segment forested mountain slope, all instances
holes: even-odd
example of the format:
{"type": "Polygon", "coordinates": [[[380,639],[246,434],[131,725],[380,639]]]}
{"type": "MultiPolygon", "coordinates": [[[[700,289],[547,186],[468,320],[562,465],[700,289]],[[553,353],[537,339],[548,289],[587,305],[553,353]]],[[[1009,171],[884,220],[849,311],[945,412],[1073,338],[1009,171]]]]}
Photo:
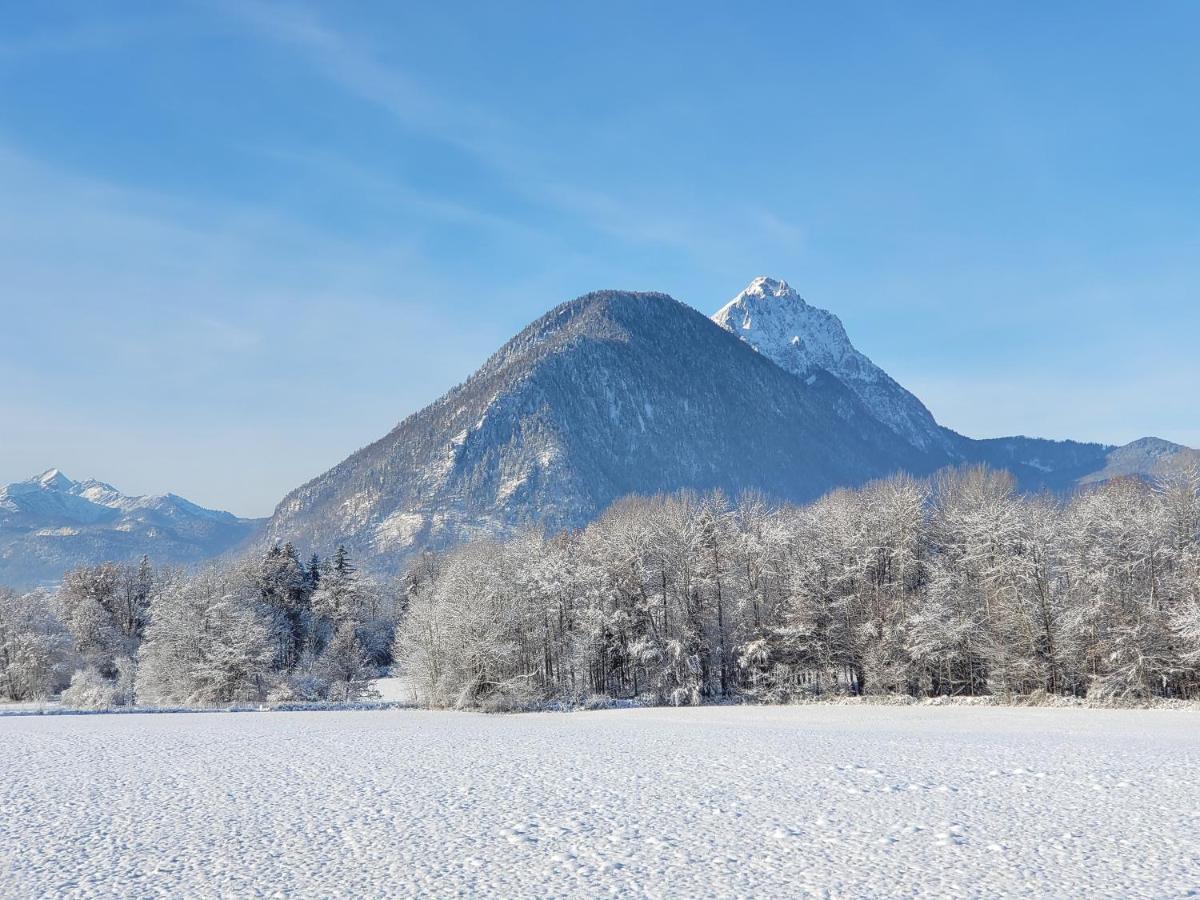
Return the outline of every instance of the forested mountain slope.
{"type": "Polygon", "coordinates": [[[293,540],[303,549],[345,541],[360,555],[391,567],[421,548],[447,546],[479,533],[501,533],[526,524],[550,530],[583,526],[621,495],[678,490],[760,491],[779,500],[806,501],[836,487],[906,470],[924,474],[955,460],[942,447],[917,446],[899,439],[842,381],[820,368],[798,378],[687,306],[661,293],[597,292],[563,304],[521,332],[463,384],[377,441],[283,499],[269,525],[268,540],[293,540]]]}

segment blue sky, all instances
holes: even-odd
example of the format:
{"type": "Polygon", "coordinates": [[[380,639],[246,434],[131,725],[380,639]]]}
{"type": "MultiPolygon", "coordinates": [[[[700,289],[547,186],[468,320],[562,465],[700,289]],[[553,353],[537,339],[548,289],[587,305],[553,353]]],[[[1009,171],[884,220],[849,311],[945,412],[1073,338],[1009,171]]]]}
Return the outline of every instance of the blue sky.
{"type": "Polygon", "coordinates": [[[488,3],[283,5],[237,0],[226,3],[6,3],[0,18],[0,483],[53,466],[134,492],[174,492],[245,515],[267,514],[284,492],[324,470],[462,380],[517,329],[559,302],[599,287],[663,290],[710,313],[759,273],[788,279],[810,302],[838,312],[858,346],[924,400],[941,422],[975,437],[1019,433],[1120,443],[1149,433],[1200,447],[1200,115],[1200,4],[924,4],[488,3]]]}

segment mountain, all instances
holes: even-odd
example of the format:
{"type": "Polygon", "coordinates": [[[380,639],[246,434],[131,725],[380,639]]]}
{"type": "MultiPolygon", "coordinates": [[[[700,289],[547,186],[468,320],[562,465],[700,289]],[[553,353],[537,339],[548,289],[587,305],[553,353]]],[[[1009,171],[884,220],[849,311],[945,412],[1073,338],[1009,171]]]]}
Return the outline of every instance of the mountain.
{"type": "Polygon", "coordinates": [[[1153,477],[1179,461],[1200,461],[1200,452],[1150,437],[1122,446],[1016,437],[973,440],[941,425],[920,401],[854,346],[836,315],[807,303],[783,281],[758,277],[710,319],[664,294],[603,291],[562,304],[515,336],[462,384],[324,474],[285,496],[266,525],[198,507],[174,495],[129,498],[101,481],[74,482],[56,470],[0,490],[0,583],[21,586],[52,581],[71,565],[151,556],[158,562],[191,563],[261,543],[292,541],[303,552],[325,553],[342,542],[368,567],[394,573],[421,550],[446,548],[476,535],[501,535],[525,526],[551,530],[584,526],[620,496],[686,489],[760,492],[775,500],[805,502],[829,490],[904,471],[923,476],[947,465],[982,463],[1012,471],[1021,490],[1064,492],[1119,476],[1153,477]]]}
{"type": "Polygon", "coordinates": [[[77,565],[98,563],[105,560],[132,561],[148,554],[156,563],[191,563],[211,558],[242,544],[261,524],[261,520],[241,519],[229,513],[206,509],[173,494],[157,496],[127,496],[105,483],[93,480],[75,482],[55,468],[38,476],[0,488],[0,585],[23,588],[56,581],[65,571],[77,565]]]}
{"type": "Polygon", "coordinates": [[[463,384],[399,424],[391,433],[284,498],[267,527],[267,540],[295,542],[302,550],[325,550],[342,541],[361,557],[390,569],[421,548],[445,547],[477,534],[501,533],[525,525],[556,529],[583,526],[623,494],[719,488],[732,495],[751,488],[781,500],[808,501],[835,487],[906,470],[925,474],[953,460],[940,446],[919,446],[898,439],[853,389],[822,368],[798,378],[694,310],[663,294],[607,291],[591,294],[561,305],[522,331],[463,384]]]}
{"type": "Polygon", "coordinates": [[[1189,450],[1151,438],[1126,447],[1022,437],[973,440],[940,425],[922,402],[854,347],[836,315],[808,304],[783,281],[759,277],[710,319],[663,294],[609,291],[590,294],[561,305],[522,331],[463,383],[377,441],[282,499],[264,533],[264,541],[293,541],[303,551],[325,552],[342,542],[369,565],[394,572],[420,550],[444,548],[477,535],[498,535],[526,525],[551,530],[583,526],[621,495],[684,489],[758,490],[777,500],[804,502],[834,488],[905,470],[921,476],[948,464],[983,463],[1011,470],[1024,490],[1068,491],[1097,479],[1126,474],[1150,475],[1189,450]]]}
{"type": "Polygon", "coordinates": [[[1200,464],[1200,451],[1154,437],[1145,437],[1122,446],[1113,448],[1106,454],[1103,467],[1080,477],[1079,483],[1085,485],[1128,476],[1153,476],[1167,472],[1171,467],[1183,464],[1200,464]]]}

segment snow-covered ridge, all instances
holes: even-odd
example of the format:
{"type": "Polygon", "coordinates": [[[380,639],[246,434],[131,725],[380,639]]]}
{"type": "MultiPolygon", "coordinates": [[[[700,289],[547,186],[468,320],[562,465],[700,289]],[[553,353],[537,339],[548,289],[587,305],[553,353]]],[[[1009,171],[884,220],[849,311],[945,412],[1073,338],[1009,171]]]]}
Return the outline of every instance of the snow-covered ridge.
{"type": "Polygon", "coordinates": [[[93,522],[108,518],[107,510],[130,513],[140,510],[153,510],[174,515],[188,515],[229,522],[238,521],[237,517],[228,512],[206,509],[171,493],[159,495],[125,495],[109,484],[93,479],[74,481],[56,467],[26,480],[0,487],[0,511],[30,515],[47,514],[74,518],[81,522],[93,522]]]}
{"type": "Polygon", "coordinates": [[[983,463],[1011,470],[1026,490],[1066,490],[1076,485],[1094,483],[1122,476],[1150,477],[1179,462],[1200,458],[1200,452],[1156,438],[1144,438],[1123,447],[1018,437],[972,440],[939,425],[922,402],[853,345],[837,315],[807,303],[787,282],[761,275],[711,317],[714,323],[737,337],[774,363],[812,385],[815,370],[823,369],[857,395],[870,412],[904,441],[922,450],[943,453],[947,464],[983,463]]]}
{"type": "Polygon", "coordinates": [[[257,521],[238,518],[231,513],[203,508],[174,494],[134,496],[124,494],[111,485],[94,479],[75,481],[54,467],[32,478],[0,487],[0,585],[21,587],[55,580],[66,570],[77,565],[134,559],[146,553],[161,563],[186,563],[210,558],[239,544],[257,525],[257,521]]]}

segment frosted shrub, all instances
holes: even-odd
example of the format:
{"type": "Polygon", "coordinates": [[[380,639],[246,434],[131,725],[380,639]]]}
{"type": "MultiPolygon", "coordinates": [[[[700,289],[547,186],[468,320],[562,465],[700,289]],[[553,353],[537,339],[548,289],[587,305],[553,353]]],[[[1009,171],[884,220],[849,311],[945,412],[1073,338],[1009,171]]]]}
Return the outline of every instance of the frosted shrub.
{"type": "Polygon", "coordinates": [[[87,710],[103,710],[122,705],[123,698],[116,682],[103,677],[96,668],[90,667],[75,672],[68,687],[62,692],[61,699],[64,706],[74,709],[87,710]]]}
{"type": "Polygon", "coordinates": [[[326,700],[330,694],[330,680],[326,677],[311,673],[301,672],[282,679],[268,691],[267,700],[272,703],[317,702],[326,700]]]}

